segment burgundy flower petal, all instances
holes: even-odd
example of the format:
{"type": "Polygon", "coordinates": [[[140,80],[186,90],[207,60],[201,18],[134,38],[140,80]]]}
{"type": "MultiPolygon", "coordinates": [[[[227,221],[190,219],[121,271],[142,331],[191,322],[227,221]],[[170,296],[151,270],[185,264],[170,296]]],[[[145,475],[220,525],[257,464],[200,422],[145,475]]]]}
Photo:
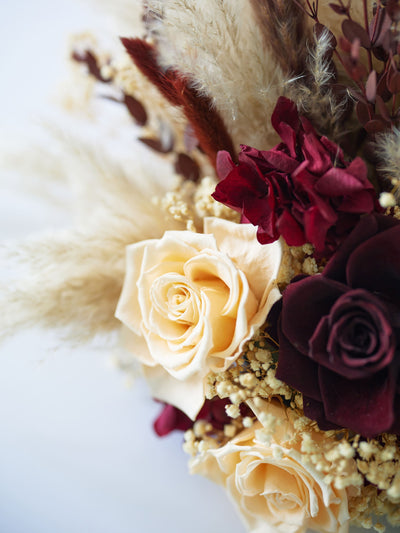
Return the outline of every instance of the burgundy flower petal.
{"type": "Polygon", "coordinates": [[[326,418],[331,421],[349,429],[366,437],[373,437],[390,429],[394,422],[394,414],[393,409],[395,390],[395,383],[388,373],[384,370],[370,378],[359,380],[349,380],[321,366],[319,366],[319,380],[326,418]]]}
{"type": "Polygon", "coordinates": [[[332,164],[331,159],[329,155],[323,148],[319,141],[314,132],[312,134],[304,135],[302,146],[302,150],[304,157],[308,164],[307,167],[310,173],[319,175],[325,173],[329,168],[332,164]]]}
{"type": "Polygon", "coordinates": [[[359,245],[349,259],[346,269],[348,284],[353,287],[360,287],[365,288],[373,292],[378,292],[386,296],[400,306],[400,225],[398,225],[373,237],[366,242],[359,245]]]}
{"type": "Polygon", "coordinates": [[[350,291],[339,297],[333,306],[329,315],[322,318],[315,330],[310,340],[310,357],[321,365],[349,379],[360,379],[371,376],[392,362],[395,351],[395,338],[384,307],[378,298],[364,290],[350,291]]]}
{"type": "Polygon", "coordinates": [[[311,398],[303,395],[303,402],[304,414],[309,418],[316,421],[318,425],[321,430],[326,431],[340,428],[340,427],[327,420],[325,415],[324,406],[322,401],[318,401],[311,398]]]}
{"type": "Polygon", "coordinates": [[[304,232],[303,228],[301,226],[290,213],[288,210],[284,210],[281,215],[277,220],[276,226],[279,234],[281,234],[289,246],[301,246],[307,242],[304,232]]]}
{"type": "Polygon", "coordinates": [[[378,232],[378,215],[370,215],[361,219],[353,231],[342,244],[335,254],[330,260],[324,269],[323,276],[332,279],[345,283],[346,283],[346,265],[349,257],[357,246],[367,240],[378,232]]]}
{"type": "Polygon", "coordinates": [[[153,427],[155,431],[158,436],[162,437],[167,435],[174,430],[178,430],[185,431],[193,426],[193,421],[177,408],[171,405],[166,404],[160,414],[154,422],[153,427]]]}
{"type": "Polygon", "coordinates": [[[318,401],[322,401],[318,383],[318,365],[302,354],[291,344],[282,332],[279,332],[279,340],[280,348],[279,359],[276,373],[276,377],[297,390],[318,401]]]}
{"type": "Polygon", "coordinates": [[[295,158],[296,156],[296,151],[295,149],[297,132],[300,126],[299,116],[296,105],[290,100],[284,97],[280,97],[277,102],[275,109],[271,117],[271,124],[287,146],[289,150],[290,155],[295,158]]]}
{"type": "Polygon", "coordinates": [[[315,185],[315,190],[319,193],[330,197],[341,196],[351,196],[357,194],[365,189],[365,185],[353,175],[344,169],[333,167],[328,170],[325,173],[318,181],[315,185]]]}
{"type": "Polygon", "coordinates": [[[235,167],[235,165],[232,160],[231,155],[226,151],[220,151],[217,153],[216,164],[216,169],[220,180],[224,180],[235,167]]]}
{"type": "Polygon", "coordinates": [[[374,209],[375,199],[375,193],[371,194],[371,192],[367,190],[363,190],[354,195],[343,198],[337,207],[338,211],[342,211],[348,213],[356,213],[361,214],[370,212],[374,209]]]}
{"type": "Polygon", "coordinates": [[[315,275],[303,279],[289,285],[285,290],[283,296],[283,305],[281,322],[283,334],[287,337],[291,344],[302,353],[307,355],[309,351],[309,341],[322,317],[329,314],[331,308],[337,299],[349,289],[345,286],[332,280],[327,279],[321,275],[315,275]]]}

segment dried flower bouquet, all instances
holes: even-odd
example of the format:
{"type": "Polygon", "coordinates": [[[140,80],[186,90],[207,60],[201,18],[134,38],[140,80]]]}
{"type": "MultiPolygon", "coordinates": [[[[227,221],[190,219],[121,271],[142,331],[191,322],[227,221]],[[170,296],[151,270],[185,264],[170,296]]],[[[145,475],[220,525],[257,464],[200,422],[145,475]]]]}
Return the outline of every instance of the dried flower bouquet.
{"type": "MultiPolygon", "coordinates": [[[[78,229],[18,248],[17,258],[31,271],[0,293],[8,310],[5,331],[9,334],[37,321],[46,327],[68,327],[75,341],[116,330],[126,352],[124,366],[140,365],[153,397],[164,404],[153,428],[160,437],[174,430],[184,431],[184,450],[190,454],[189,469],[224,485],[250,533],[348,532],[350,523],[380,532],[386,529],[379,516],[395,526],[400,526],[400,213],[399,201],[400,137],[400,5],[398,0],[359,1],[263,0],[145,0],[140,6],[142,17],[141,37],[122,37],[120,51],[112,56],[76,38],[70,57],[82,84],[89,78],[94,88],[112,88],[115,106],[124,106],[139,130],[139,141],[147,147],[152,158],[163,158],[172,168],[176,185],[167,187],[148,167],[133,177],[113,161],[101,161],[91,152],[86,160],[96,174],[98,210],[78,229]],[[49,283],[42,285],[39,272],[45,269],[49,283]]],[[[85,173],[74,177],[85,190],[85,173]]]]}

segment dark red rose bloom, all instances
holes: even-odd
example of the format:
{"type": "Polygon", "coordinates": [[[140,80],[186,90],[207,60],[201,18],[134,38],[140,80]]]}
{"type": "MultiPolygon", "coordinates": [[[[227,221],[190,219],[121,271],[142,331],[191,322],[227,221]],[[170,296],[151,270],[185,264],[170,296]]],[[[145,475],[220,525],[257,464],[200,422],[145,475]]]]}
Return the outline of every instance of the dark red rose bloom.
{"type": "Polygon", "coordinates": [[[280,348],[277,374],[278,378],[303,393],[305,415],[316,420],[322,429],[345,427],[366,437],[371,437],[387,431],[400,435],[400,222],[392,217],[374,214],[363,218],[328,263],[322,274],[308,277],[302,276],[287,287],[279,304],[281,308],[278,324],[278,332],[280,348]]]}
{"type": "Polygon", "coordinates": [[[350,163],[346,163],[341,149],[325,137],[317,134],[308,120],[299,116],[295,103],[281,96],[278,101],[271,119],[273,126],[283,141],[271,150],[261,151],[242,145],[237,167],[227,152],[218,152],[217,169],[221,180],[212,196],[218,201],[242,213],[242,222],[249,222],[258,227],[257,237],[261,244],[273,243],[281,234],[289,245],[298,246],[309,242],[314,245],[318,256],[330,256],[358,221],[361,214],[368,214],[379,208],[374,190],[367,177],[367,166],[361,158],[356,158],[350,163]]]}
{"type": "MultiPolygon", "coordinates": [[[[153,426],[156,433],[160,437],[165,436],[174,430],[178,430],[185,431],[193,427],[194,422],[179,409],[169,404],[165,404],[160,414],[154,422],[153,426]]],[[[206,400],[202,408],[196,418],[196,420],[204,420],[212,424],[215,429],[222,430],[225,424],[229,424],[231,420],[225,410],[225,405],[231,404],[229,399],[217,399],[206,400]]]]}

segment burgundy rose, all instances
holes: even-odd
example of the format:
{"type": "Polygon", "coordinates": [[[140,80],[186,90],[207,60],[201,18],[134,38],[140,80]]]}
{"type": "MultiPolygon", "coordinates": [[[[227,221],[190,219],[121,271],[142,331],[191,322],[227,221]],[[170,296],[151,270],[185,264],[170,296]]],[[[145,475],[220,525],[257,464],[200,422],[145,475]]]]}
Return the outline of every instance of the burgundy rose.
{"type": "Polygon", "coordinates": [[[371,437],[386,431],[400,434],[400,229],[400,221],[393,218],[375,214],[363,218],[329,262],[321,275],[306,277],[293,281],[283,293],[278,328],[280,349],[277,373],[278,378],[304,394],[304,414],[318,422],[321,428],[346,427],[366,437],[371,437]]]}
{"type": "MultiPolygon", "coordinates": [[[[193,427],[194,422],[179,409],[169,404],[165,404],[160,414],[154,422],[153,426],[156,433],[160,437],[165,436],[174,430],[178,430],[185,431],[193,427]]],[[[229,399],[217,399],[206,400],[202,408],[196,418],[196,420],[204,420],[212,424],[215,429],[222,430],[225,424],[229,424],[231,420],[227,414],[224,406],[230,403],[229,399]]]]}
{"type": "Polygon", "coordinates": [[[214,199],[242,213],[242,222],[249,222],[258,227],[258,240],[263,244],[274,242],[281,234],[289,245],[297,246],[310,242],[315,246],[317,255],[331,255],[356,224],[361,214],[367,214],[379,209],[375,192],[367,177],[367,168],[362,158],[356,158],[350,163],[346,163],[341,149],[325,137],[317,135],[308,120],[299,116],[295,104],[282,96],[278,101],[271,119],[273,126],[283,141],[270,151],[260,151],[242,144],[237,167],[227,152],[218,152],[217,169],[221,180],[213,195],[214,199]]]}

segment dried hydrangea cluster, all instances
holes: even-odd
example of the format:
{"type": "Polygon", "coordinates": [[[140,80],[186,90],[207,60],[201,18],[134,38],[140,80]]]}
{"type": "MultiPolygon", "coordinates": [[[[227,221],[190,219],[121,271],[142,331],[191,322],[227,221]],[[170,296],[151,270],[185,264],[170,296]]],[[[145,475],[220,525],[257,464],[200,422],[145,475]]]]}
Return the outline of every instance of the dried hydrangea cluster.
{"type": "MultiPolygon", "coordinates": [[[[114,187],[104,178],[105,206],[114,205],[101,219],[113,221],[102,246],[88,234],[85,247],[92,246],[97,268],[85,260],[85,276],[104,281],[96,293],[95,284],[58,279],[51,294],[41,287],[39,308],[32,297],[38,287],[13,296],[16,317],[10,328],[41,314],[43,324],[75,322],[86,331],[117,328],[131,360],[139,362],[155,398],[164,404],[153,428],[161,437],[176,429],[185,432],[184,448],[191,456],[190,469],[225,486],[250,533],[347,532],[351,523],[384,532],[381,516],[394,525],[400,526],[400,210],[397,202],[400,166],[400,91],[399,36],[400,6],[397,0],[317,2],[306,0],[165,1],[148,0],[143,4],[145,37],[121,39],[126,51],[114,59],[77,43],[72,55],[75,66],[84,64],[96,87],[113,89],[107,98],[124,105],[136,124],[142,144],[169,163],[177,179],[175,187],[165,185],[163,179],[120,175],[110,166],[114,187]],[[67,299],[61,315],[55,297],[68,286],[67,299]],[[106,281],[98,274],[104,264],[113,266],[106,281]],[[158,183],[156,192],[142,193],[148,182],[158,183]]],[[[41,268],[47,258],[33,257],[32,268],[41,268]]],[[[73,272],[61,253],[57,260],[73,272]]]]}

